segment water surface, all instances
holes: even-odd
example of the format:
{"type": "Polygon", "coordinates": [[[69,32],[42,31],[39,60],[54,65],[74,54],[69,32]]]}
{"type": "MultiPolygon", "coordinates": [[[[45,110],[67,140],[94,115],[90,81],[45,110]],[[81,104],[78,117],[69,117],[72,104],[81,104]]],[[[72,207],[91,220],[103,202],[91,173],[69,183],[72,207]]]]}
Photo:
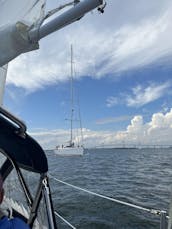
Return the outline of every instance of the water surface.
{"type": "MultiPolygon", "coordinates": [[[[53,152],[47,152],[49,163],[49,169],[51,174],[61,180],[97,193],[122,200],[148,208],[168,210],[172,188],[172,149],[90,149],[85,152],[84,156],[64,157],[54,155],[53,152]]],[[[72,224],[77,228],[90,229],[104,229],[108,228],[127,229],[152,229],[159,228],[159,217],[150,215],[150,214],[139,210],[117,204],[113,202],[96,197],[59,183],[52,179],[50,180],[52,188],[55,210],[68,220],[72,224]]],[[[57,221],[61,228],[69,228],[59,220],[57,221]]]]}

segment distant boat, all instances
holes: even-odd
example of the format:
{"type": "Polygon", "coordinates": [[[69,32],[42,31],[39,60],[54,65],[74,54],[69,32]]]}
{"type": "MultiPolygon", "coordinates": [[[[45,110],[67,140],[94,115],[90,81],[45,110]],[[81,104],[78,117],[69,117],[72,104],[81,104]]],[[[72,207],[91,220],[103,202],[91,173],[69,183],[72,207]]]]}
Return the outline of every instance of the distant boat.
{"type": "Polygon", "coordinates": [[[56,155],[71,156],[82,156],[84,152],[83,143],[82,145],[83,138],[82,133],[82,129],[80,113],[79,111],[79,120],[81,133],[80,136],[78,136],[77,135],[78,140],[79,138],[80,137],[81,141],[76,143],[74,140],[74,132],[73,128],[74,116],[74,97],[73,80],[73,48],[71,44],[71,70],[70,83],[71,85],[70,90],[70,94],[71,98],[70,99],[71,103],[70,118],[70,139],[68,142],[68,144],[63,144],[56,146],[55,150],[54,148],[54,152],[56,155]]]}

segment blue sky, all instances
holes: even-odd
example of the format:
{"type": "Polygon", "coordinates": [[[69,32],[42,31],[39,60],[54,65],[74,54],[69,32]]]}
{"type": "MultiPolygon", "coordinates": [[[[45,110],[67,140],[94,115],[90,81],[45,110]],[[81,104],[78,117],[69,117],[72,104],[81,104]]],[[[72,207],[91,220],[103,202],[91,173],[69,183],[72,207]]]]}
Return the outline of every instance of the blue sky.
{"type": "MultiPolygon", "coordinates": [[[[66,140],[68,134],[69,122],[64,120],[69,117],[69,89],[70,61],[70,45],[73,43],[76,75],[74,83],[75,95],[79,95],[84,137],[84,143],[87,147],[104,144],[122,144],[124,140],[128,144],[162,144],[171,144],[172,124],[172,95],[171,91],[172,85],[171,76],[172,70],[171,63],[172,55],[171,30],[171,17],[172,4],[170,0],[153,0],[147,4],[144,0],[136,1],[107,0],[107,6],[104,14],[100,15],[95,11],[87,15],[80,21],[40,41],[40,49],[30,53],[22,55],[11,62],[9,66],[4,102],[4,106],[24,120],[28,127],[28,131],[41,143],[44,148],[52,148],[66,140]]],[[[53,7],[56,2],[48,1],[48,8],[53,7]]],[[[61,3],[66,1],[56,1],[61,3]]]]}

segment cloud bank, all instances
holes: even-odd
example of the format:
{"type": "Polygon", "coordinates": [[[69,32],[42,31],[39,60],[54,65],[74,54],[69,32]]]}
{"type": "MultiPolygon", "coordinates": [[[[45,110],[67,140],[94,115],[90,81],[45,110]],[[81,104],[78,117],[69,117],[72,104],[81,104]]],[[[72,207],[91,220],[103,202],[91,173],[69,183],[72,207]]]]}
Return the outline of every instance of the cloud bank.
{"type": "MultiPolygon", "coordinates": [[[[143,118],[141,115],[134,116],[131,120],[129,125],[127,126],[125,131],[96,131],[85,129],[83,129],[84,147],[107,146],[117,146],[125,144],[126,145],[134,145],[138,146],[143,145],[155,145],[159,146],[162,145],[166,146],[167,145],[171,145],[172,127],[172,109],[165,113],[161,113],[161,112],[153,114],[150,121],[145,124],[143,118]]],[[[37,139],[42,146],[46,149],[53,149],[57,145],[64,143],[69,136],[69,130],[54,130],[52,131],[43,131],[31,132],[30,134],[37,139]]]]}

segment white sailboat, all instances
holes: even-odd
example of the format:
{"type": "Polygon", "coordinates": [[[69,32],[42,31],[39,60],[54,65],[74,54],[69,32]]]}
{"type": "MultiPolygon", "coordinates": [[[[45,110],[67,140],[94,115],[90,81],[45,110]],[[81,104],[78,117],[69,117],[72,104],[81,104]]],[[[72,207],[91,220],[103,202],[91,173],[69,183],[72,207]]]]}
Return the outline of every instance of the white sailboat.
{"type": "MultiPolygon", "coordinates": [[[[71,68],[70,85],[70,93],[71,97],[70,99],[71,103],[70,116],[69,122],[70,120],[70,139],[68,142],[68,144],[63,144],[59,146],[56,146],[55,150],[54,148],[54,152],[56,155],[69,156],[82,156],[84,152],[83,143],[82,131],[81,120],[80,116],[79,118],[81,133],[80,140],[82,142],[78,142],[74,141],[74,131],[73,127],[74,117],[74,110],[75,112],[74,105],[74,96],[73,79],[74,72],[73,69],[73,48],[71,44],[71,68]]],[[[79,138],[79,136],[77,136],[77,141],[79,138]]]]}

